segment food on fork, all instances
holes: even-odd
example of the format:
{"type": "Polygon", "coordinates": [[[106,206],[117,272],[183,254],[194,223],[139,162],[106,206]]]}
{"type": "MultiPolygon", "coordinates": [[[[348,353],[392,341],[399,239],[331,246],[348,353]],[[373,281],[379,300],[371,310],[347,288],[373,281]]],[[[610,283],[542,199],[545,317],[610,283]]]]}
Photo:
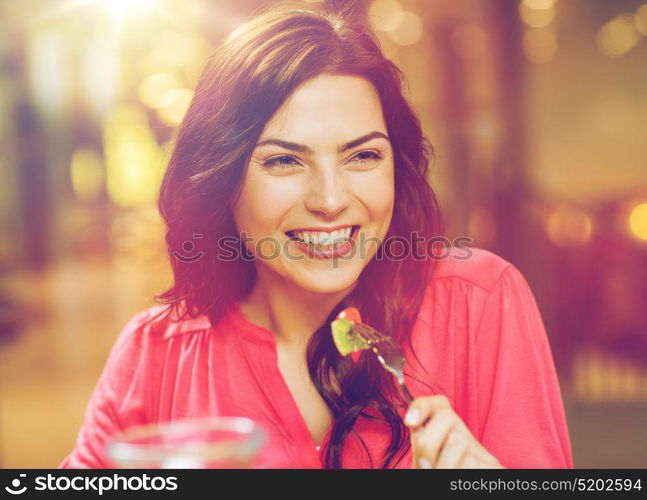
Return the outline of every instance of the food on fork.
{"type": "MultiPolygon", "coordinates": [[[[361,323],[361,317],[357,308],[348,308],[343,310],[331,324],[332,336],[338,350],[342,356],[346,356],[352,353],[358,353],[363,350],[367,350],[371,348],[368,342],[358,333],[352,327],[357,323],[361,323]]],[[[355,355],[353,358],[356,361],[355,355]]]]}
{"type": "Polygon", "coordinates": [[[404,353],[400,345],[389,336],[381,333],[369,325],[361,322],[361,317],[358,310],[354,308],[347,308],[338,315],[336,320],[331,323],[333,338],[340,353],[344,356],[351,354],[355,362],[363,350],[372,350],[383,367],[395,376],[401,388],[406,399],[410,402],[414,400],[406,385],[403,371],[406,360],[404,353]]]}

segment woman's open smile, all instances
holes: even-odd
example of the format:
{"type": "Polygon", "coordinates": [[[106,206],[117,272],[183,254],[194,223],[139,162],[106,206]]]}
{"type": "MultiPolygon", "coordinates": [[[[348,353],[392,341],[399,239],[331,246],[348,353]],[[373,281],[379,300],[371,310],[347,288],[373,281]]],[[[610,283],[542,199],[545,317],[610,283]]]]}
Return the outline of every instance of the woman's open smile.
{"type": "Polygon", "coordinates": [[[329,259],[346,255],[351,251],[354,244],[355,244],[360,227],[359,225],[345,225],[332,228],[309,228],[286,231],[286,235],[292,240],[295,247],[309,256],[318,259],[329,259]]]}

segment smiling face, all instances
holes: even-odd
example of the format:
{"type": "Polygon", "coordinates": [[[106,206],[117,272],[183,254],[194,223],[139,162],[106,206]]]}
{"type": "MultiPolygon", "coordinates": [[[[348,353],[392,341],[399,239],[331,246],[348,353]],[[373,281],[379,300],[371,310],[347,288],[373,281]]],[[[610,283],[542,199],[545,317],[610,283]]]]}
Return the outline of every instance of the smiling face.
{"type": "Polygon", "coordinates": [[[311,292],[332,293],[343,291],[354,285],[361,272],[374,255],[391,222],[394,202],[394,160],[379,97],[373,85],[366,79],[355,76],[323,74],[305,82],[287,99],[265,126],[248,165],[240,196],[232,210],[237,229],[246,239],[247,248],[257,255],[256,265],[258,273],[288,280],[311,292]],[[360,249],[361,240],[373,242],[360,249]]]}

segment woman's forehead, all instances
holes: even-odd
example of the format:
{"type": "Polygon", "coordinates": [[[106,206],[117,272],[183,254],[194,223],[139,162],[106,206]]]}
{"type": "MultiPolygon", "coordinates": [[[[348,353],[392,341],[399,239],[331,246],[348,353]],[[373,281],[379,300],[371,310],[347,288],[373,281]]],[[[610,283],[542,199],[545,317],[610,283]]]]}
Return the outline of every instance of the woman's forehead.
{"type": "Polygon", "coordinates": [[[259,141],[269,137],[307,144],[314,142],[324,144],[329,142],[342,143],[372,131],[377,130],[386,134],[386,126],[378,93],[370,81],[361,77],[345,75],[329,75],[325,74],[306,81],[293,92],[267,123],[259,141]]]}

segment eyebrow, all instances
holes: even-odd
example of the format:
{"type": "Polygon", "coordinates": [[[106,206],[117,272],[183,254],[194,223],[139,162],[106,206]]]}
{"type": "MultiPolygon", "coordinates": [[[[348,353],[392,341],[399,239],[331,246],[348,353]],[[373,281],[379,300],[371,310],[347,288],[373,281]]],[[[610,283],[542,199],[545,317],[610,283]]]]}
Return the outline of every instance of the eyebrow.
{"type": "MultiPolygon", "coordinates": [[[[294,151],[306,154],[312,154],[313,150],[308,146],[280,139],[270,138],[257,143],[256,147],[271,144],[275,145],[294,151]]],[[[374,131],[345,143],[338,147],[337,151],[340,153],[358,146],[375,138],[383,138],[390,142],[389,137],[383,133],[378,131],[374,131]]]]}

